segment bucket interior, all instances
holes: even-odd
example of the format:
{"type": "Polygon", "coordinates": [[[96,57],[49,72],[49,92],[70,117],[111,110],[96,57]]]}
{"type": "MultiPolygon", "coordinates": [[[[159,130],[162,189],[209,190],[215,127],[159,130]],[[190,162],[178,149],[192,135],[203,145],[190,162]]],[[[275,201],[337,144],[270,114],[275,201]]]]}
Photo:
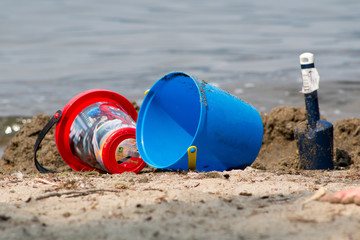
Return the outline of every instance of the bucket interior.
{"type": "Polygon", "coordinates": [[[200,123],[201,109],[201,99],[197,84],[192,78],[185,75],[177,75],[170,79],[160,80],[154,85],[143,104],[142,109],[139,114],[138,129],[141,134],[137,136],[138,140],[138,146],[143,158],[147,163],[156,167],[164,167],[172,165],[183,156],[191,145],[196,134],[200,123]]]}

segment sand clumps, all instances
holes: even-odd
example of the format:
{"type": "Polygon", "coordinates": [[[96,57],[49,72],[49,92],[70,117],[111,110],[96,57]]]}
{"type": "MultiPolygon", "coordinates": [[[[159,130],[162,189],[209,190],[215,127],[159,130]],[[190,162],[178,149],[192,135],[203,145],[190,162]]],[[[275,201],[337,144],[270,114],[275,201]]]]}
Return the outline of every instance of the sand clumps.
{"type": "MultiPolygon", "coordinates": [[[[38,135],[43,128],[50,119],[50,116],[41,114],[32,119],[29,123],[24,124],[20,130],[8,143],[1,160],[1,164],[2,166],[0,172],[3,174],[10,174],[19,171],[25,173],[37,173],[34,163],[33,157],[34,155],[34,145],[38,135]]],[[[46,135],[37,153],[38,160],[45,166],[50,169],[60,172],[71,170],[62,159],[57,150],[54,134],[55,132],[55,126],[46,135]]]]}

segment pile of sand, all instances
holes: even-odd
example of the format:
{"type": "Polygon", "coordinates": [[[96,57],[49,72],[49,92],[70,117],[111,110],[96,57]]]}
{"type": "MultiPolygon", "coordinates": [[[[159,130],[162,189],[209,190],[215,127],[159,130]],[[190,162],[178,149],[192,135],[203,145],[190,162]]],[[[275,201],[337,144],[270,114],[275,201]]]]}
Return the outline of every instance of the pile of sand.
{"type": "MultiPolygon", "coordinates": [[[[285,171],[291,173],[291,172],[301,170],[300,167],[299,157],[294,132],[295,126],[306,120],[306,113],[305,108],[298,108],[286,106],[282,106],[275,108],[268,114],[261,114],[264,127],[264,132],[263,143],[259,155],[251,167],[271,171],[285,171]]],[[[360,145],[360,119],[354,118],[348,118],[333,123],[334,127],[334,163],[335,169],[345,169],[351,167],[358,167],[360,162],[360,150],[358,146],[360,145]]]]}

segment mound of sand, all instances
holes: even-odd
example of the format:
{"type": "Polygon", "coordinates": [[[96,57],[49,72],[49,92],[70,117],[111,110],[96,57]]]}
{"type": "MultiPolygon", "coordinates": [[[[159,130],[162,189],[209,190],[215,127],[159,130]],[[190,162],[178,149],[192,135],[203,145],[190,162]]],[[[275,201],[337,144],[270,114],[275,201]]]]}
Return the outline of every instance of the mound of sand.
{"type": "MultiPolygon", "coordinates": [[[[294,135],[295,126],[305,121],[306,121],[306,112],[305,108],[298,108],[286,106],[282,106],[275,108],[268,114],[261,114],[264,127],[264,134],[262,147],[260,152],[252,167],[270,171],[283,171],[291,173],[292,172],[301,170],[296,142],[294,135]]],[[[360,162],[360,152],[359,148],[360,140],[360,119],[354,118],[348,118],[333,123],[334,127],[334,163],[335,169],[345,169],[350,167],[357,168],[360,162]]]]}

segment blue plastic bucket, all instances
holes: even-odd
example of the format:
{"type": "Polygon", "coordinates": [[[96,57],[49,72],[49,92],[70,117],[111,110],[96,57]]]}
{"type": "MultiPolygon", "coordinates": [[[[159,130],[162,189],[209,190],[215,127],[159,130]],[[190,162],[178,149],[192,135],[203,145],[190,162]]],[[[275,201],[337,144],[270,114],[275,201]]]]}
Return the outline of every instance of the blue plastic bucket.
{"type": "Polygon", "coordinates": [[[263,135],[263,126],[260,114],[254,107],[220,89],[200,80],[195,79],[185,73],[175,72],[167,75],[156,82],[146,95],[139,112],[136,133],[137,146],[142,159],[151,166],[156,168],[180,170],[196,169],[200,171],[220,171],[238,168],[244,168],[252,164],[258,154],[261,147],[263,135]]]}

